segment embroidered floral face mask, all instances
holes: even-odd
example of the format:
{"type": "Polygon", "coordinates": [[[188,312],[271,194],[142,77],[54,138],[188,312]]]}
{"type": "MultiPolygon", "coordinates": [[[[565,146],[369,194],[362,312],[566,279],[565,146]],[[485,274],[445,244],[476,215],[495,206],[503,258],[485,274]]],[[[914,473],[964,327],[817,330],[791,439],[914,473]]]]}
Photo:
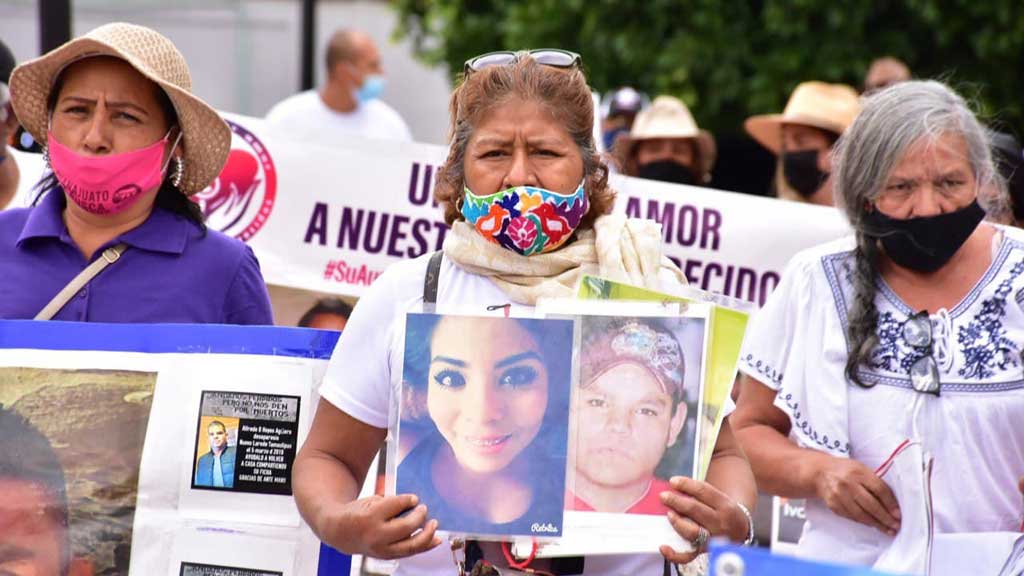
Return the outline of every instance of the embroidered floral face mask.
{"type": "Polygon", "coordinates": [[[582,181],[573,194],[561,194],[542,188],[527,186],[518,186],[484,196],[475,195],[466,186],[461,211],[466,220],[486,239],[523,256],[529,256],[552,251],[560,247],[572,234],[589,208],[589,201],[582,181]]]}

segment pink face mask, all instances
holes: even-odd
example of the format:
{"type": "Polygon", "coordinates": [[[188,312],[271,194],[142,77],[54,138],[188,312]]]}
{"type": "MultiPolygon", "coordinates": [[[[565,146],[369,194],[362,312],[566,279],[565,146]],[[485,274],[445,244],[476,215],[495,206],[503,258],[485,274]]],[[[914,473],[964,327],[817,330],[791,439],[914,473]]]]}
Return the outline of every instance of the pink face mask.
{"type": "MultiPolygon", "coordinates": [[[[168,140],[169,134],[152,145],[131,152],[94,156],[82,155],[63,145],[49,131],[48,136],[48,150],[51,166],[66,195],[77,205],[87,212],[100,215],[116,214],[133,205],[144,193],[155,190],[163,180],[167,165],[163,160],[164,147],[168,140]]],[[[180,131],[174,146],[181,137],[180,131]]]]}

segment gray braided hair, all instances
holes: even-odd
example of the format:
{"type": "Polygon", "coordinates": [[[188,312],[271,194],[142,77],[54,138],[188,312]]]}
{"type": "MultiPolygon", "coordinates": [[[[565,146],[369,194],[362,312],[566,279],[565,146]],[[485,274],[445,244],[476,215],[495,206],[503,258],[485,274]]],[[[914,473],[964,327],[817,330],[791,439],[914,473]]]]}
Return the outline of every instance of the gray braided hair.
{"type": "Polygon", "coordinates": [[[943,83],[932,81],[910,81],[897,84],[864,98],[860,113],[835,146],[833,164],[833,189],[836,203],[851,224],[856,236],[855,263],[853,273],[854,297],[849,316],[848,338],[849,350],[845,374],[850,381],[865,386],[856,373],[858,366],[868,361],[878,341],[876,333],[878,314],[875,304],[877,262],[880,250],[875,240],[866,235],[864,221],[869,208],[883,191],[890,173],[911,146],[923,139],[933,142],[945,134],[961,135],[967,145],[968,159],[976,181],[979,202],[989,215],[1007,210],[1005,187],[993,164],[989,146],[989,133],[976,118],[963,98],[943,83]]]}

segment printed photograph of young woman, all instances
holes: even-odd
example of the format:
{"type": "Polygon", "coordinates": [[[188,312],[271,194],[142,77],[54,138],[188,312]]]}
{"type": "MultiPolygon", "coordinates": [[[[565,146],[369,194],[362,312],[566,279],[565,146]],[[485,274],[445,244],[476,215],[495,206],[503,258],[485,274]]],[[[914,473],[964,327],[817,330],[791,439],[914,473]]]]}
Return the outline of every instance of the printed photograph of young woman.
{"type": "Polygon", "coordinates": [[[660,502],[660,493],[672,490],[667,480],[672,476],[692,476],[695,459],[697,400],[699,396],[704,327],[704,319],[584,316],[581,321],[580,391],[576,409],[577,441],[574,488],[570,510],[636,514],[665,515],[669,510],[660,502]]]}
{"type": "MultiPolygon", "coordinates": [[[[408,314],[406,324],[403,387],[416,391],[412,394],[403,393],[403,408],[428,423],[408,427],[416,432],[417,442],[398,464],[396,475],[397,493],[415,493],[442,530],[464,534],[556,536],[561,534],[566,482],[565,478],[572,361],[573,325],[571,320],[457,316],[429,314],[408,314]],[[426,404],[425,408],[408,406],[410,398],[426,404]]],[[[408,419],[403,419],[398,431],[399,443],[408,419]]]]}

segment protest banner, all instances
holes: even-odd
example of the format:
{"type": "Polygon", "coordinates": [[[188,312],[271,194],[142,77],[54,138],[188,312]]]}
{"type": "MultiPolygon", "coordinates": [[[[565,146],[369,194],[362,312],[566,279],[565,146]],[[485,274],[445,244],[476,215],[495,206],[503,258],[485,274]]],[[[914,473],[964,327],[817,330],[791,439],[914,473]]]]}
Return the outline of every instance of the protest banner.
{"type": "Polygon", "coordinates": [[[250,576],[314,576],[331,562],[347,573],[348,558],[322,546],[300,517],[292,496],[290,477],[294,457],[310,426],[317,389],[338,333],[288,328],[197,325],[112,325],[63,322],[0,321],[0,511],[6,518],[0,545],[30,546],[37,558],[55,564],[39,573],[64,573],[74,566],[90,567],[96,574],[250,576]],[[53,510],[52,516],[36,514],[40,510],[53,510]],[[63,548],[67,554],[47,554],[63,548]]]}
{"type": "MultiPolygon", "coordinates": [[[[234,147],[227,166],[214,184],[197,196],[213,227],[249,242],[259,257],[268,284],[358,298],[389,263],[440,249],[447,231],[440,209],[432,202],[434,179],[448,152],[443,146],[353,139],[344,147],[326,148],[290,139],[288,134],[269,127],[260,119],[226,114],[234,133],[234,147]]],[[[761,304],[778,282],[789,258],[800,249],[841,236],[848,228],[836,209],[613,175],[610,183],[619,193],[615,209],[629,216],[654,219],[662,223],[666,254],[678,263],[694,286],[761,304]]]]}
{"type": "MultiPolygon", "coordinates": [[[[343,146],[329,148],[295,139],[286,131],[268,126],[263,119],[224,113],[233,133],[232,150],[219,178],[195,197],[207,215],[209,226],[250,243],[257,255],[267,284],[286,291],[272,291],[277,315],[293,320],[318,296],[295,297],[294,289],[358,299],[390,263],[440,249],[448,229],[441,211],[432,201],[435,177],[448,152],[444,146],[352,138],[343,146]]],[[[662,224],[665,253],[679,264],[692,286],[761,304],[776,286],[790,257],[801,249],[842,236],[849,228],[835,209],[708,189],[612,175],[609,183],[618,193],[615,210],[631,217],[654,219],[662,224]]],[[[20,155],[23,183],[38,181],[44,167],[35,155],[20,155]]],[[[33,196],[24,184],[11,206],[27,206],[33,196]]]]}

